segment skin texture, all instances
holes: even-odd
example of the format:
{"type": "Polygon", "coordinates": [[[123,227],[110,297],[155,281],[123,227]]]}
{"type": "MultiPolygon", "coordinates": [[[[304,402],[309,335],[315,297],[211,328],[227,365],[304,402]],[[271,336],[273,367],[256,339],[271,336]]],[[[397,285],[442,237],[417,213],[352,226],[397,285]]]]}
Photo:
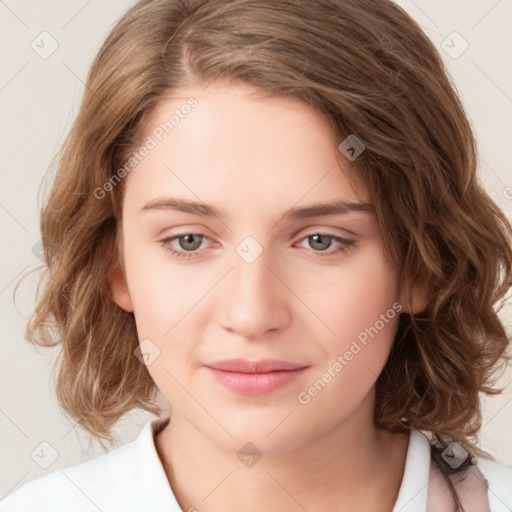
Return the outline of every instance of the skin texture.
{"type": "Polygon", "coordinates": [[[400,300],[397,275],[384,257],[382,240],[374,212],[360,211],[294,220],[283,218],[288,209],[332,201],[369,202],[363,183],[353,190],[344,173],[350,172],[350,162],[341,170],[336,160],[337,146],[324,120],[308,106],[289,98],[260,99],[251,86],[213,83],[206,88],[192,87],[160,103],[149,118],[147,135],[193,95],[199,103],[126,177],[122,227],[123,264],[111,274],[112,296],[121,308],[134,312],[140,341],[148,339],[161,353],[147,368],[172,409],[171,423],[156,437],[157,449],[170,482],[183,510],[227,510],[235,504],[237,510],[367,510],[392,511],[403,474],[408,436],[381,431],[373,424],[374,384],[389,355],[397,325],[397,313],[306,405],[298,402],[298,394],[309,389],[365,329],[371,326],[400,300]],[[308,366],[297,380],[269,393],[252,397],[228,390],[214,380],[204,364],[239,357],[252,361],[273,358],[308,366]],[[206,217],[164,208],[141,210],[149,202],[168,197],[204,202],[222,211],[221,217],[206,217]],[[248,235],[255,239],[263,252],[250,264],[236,250],[248,235]],[[248,441],[254,444],[263,457],[250,468],[236,454],[248,441]],[[177,239],[162,245],[164,238],[201,232],[206,238],[177,239]],[[310,239],[316,233],[341,237],[354,243],[346,247],[332,238],[310,239]],[[195,251],[191,258],[173,256],[166,248],[184,251],[194,245],[195,251]]]}

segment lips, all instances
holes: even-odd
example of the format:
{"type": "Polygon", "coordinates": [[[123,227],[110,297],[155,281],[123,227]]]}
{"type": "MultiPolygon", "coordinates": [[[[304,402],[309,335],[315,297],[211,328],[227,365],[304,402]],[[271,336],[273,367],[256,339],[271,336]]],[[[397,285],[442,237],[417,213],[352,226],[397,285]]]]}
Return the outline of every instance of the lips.
{"type": "Polygon", "coordinates": [[[228,360],[219,361],[205,365],[207,369],[214,379],[223,386],[228,389],[239,394],[252,395],[260,395],[274,391],[292,382],[296,379],[306,370],[307,366],[291,362],[279,360],[270,359],[255,361],[250,361],[242,359],[232,359],[228,360]]]}
{"type": "Polygon", "coordinates": [[[233,359],[220,361],[205,365],[211,368],[223,371],[245,373],[265,373],[277,371],[288,371],[300,369],[305,367],[305,365],[274,359],[269,359],[257,361],[250,361],[243,359],[233,359]]]}

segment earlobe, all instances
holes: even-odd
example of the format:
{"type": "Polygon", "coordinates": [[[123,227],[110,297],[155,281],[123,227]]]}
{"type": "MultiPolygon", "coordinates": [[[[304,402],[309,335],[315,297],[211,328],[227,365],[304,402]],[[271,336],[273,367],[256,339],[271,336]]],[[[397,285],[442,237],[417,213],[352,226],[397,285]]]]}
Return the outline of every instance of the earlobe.
{"type": "Polygon", "coordinates": [[[109,279],[110,289],[112,298],[115,303],[124,310],[128,312],[133,312],[134,310],[124,273],[119,264],[118,264],[114,270],[110,273],[109,279]]]}
{"type": "Polygon", "coordinates": [[[401,294],[400,301],[403,307],[403,311],[411,315],[415,315],[423,312],[426,308],[428,303],[429,297],[429,292],[427,284],[424,282],[416,283],[411,286],[409,297],[408,297],[403,293],[401,294]]]}

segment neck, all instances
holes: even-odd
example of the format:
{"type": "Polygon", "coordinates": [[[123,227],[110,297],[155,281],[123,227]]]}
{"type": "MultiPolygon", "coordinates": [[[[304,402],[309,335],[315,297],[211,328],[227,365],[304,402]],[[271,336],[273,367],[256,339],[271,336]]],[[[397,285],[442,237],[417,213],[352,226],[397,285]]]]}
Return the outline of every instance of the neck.
{"type": "Polygon", "coordinates": [[[396,500],[402,479],[408,443],[409,434],[393,434],[376,427],[372,418],[373,408],[363,407],[343,423],[320,437],[313,439],[290,452],[264,456],[252,466],[244,466],[233,451],[222,448],[207,438],[182,416],[173,411],[171,422],[158,434],[156,441],[157,450],[174,493],[182,509],[203,512],[226,510],[236,504],[237,509],[246,511],[319,510],[335,510],[339,511],[368,510],[375,512],[391,512],[396,500]]]}

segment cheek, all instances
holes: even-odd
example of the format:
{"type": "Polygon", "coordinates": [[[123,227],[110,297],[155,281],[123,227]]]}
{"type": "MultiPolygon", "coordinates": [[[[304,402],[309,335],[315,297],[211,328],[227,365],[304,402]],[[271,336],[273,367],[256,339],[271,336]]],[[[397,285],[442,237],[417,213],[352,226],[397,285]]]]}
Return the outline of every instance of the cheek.
{"type": "Polygon", "coordinates": [[[366,330],[371,328],[377,324],[380,340],[393,337],[398,316],[396,309],[400,309],[398,302],[398,281],[396,273],[385,260],[380,245],[376,244],[357,253],[338,266],[326,270],[324,275],[315,275],[303,283],[302,296],[308,297],[308,304],[311,308],[325,324],[322,330],[326,334],[319,339],[325,339],[325,347],[329,349],[342,350],[354,339],[359,336],[364,339],[366,330]]]}
{"type": "Polygon", "coordinates": [[[326,287],[323,298],[318,298],[317,306],[322,309],[321,316],[334,332],[318,338],[325,356],[325,360],[320,371],[313,376],[308,388],[304,389],[298,400],[304,405],[314,401],[318,410],[331,410],[328,403],[340,403],[338,414],[342,415],[356,407],[372,387],[385,364],[391,349],[396,332],[400,312],[402,308],[398,301],[397,275],[386,262],[380,249],[376,246],[374,250],[363,252],[348,265],[340,268],[336,278],[326,287]]]}
{"type": "Polygon", "coordinates": [[[133,305],[139,335],[143,337],[153,336],[162,340],[171,336],[173,327],[183,319],[193,313],[192,309],[195,303],[208,292],[213,283],[208,279],[191,279],[191,273],[184,271],[184,267],[167,261],[165,250],[160,247],[144,248],[128,239],[126,243],[125,262],[126,271],[128,276],[128,286],[133,305]]]}

